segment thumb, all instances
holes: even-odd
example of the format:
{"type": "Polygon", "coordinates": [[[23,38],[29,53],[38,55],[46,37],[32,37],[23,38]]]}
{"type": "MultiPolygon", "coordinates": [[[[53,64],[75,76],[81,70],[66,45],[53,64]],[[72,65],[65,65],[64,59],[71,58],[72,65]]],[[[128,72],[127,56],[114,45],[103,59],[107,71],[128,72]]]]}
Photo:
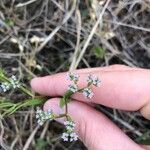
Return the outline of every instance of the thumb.
{"type": "MultiPolygon", "coordinates": [[[[125,149],[132,150],[140,150],[144,149],[142,148],[135,143],[130,139],[116,126],[106,117],[104,115],[97,111],[93,108],[84,103],[75,101],[72,101],[68,106],[69,115],[70,115],[76,124],[76,131],[80,138],[84,143],[87,148],[91,150],[111,150],[127,150],[125,149]]],[[[44,110],[46,110],[50,108],[53,109],[54,112],[58,114],[63,113],[63,111],[59,106],[59,100],[58,98],[54,98],[52,99],[47,101],[44,106],[44,110]]],[[[61,123],[62,121],[59,120],[61,123]]]]}

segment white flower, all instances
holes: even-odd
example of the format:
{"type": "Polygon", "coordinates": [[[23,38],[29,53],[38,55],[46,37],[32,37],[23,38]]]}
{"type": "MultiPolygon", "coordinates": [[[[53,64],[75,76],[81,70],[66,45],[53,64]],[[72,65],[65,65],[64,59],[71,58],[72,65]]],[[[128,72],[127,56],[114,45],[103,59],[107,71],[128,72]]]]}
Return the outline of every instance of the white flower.
{"type": "Polygon", "coordinates": [[[72,121],[65,121],[64,124],[67,130],[67,131],[72,132],[75,128],[75,123],[72,121]]]}
{"type": "Polygon", "coordinates": [[[90,75],[89,74],[87,80],[88,84],[93,84],[94,86],[99,87],[100,86],[100,82],[101,82],[98,77],[90,75]]]}
{"type": "Polygon", "coordinates": [[[21,85],[15,76],[13,76],[15,75],[11,76],[10,81],[11,84],[14,89],[17,88],[19,88],[21,85]]]}
{"type": "Polygon", "coordinates": [[[94,94],[90,88],[84,88],[82,92],[83,94],[86,98],[90,98],[91,99],[92,98],[94,94]]]}
{"type": "Polygon", "coordinates": [[[4,92],[5,92],[11,89],[12,88],[14,88],[15,89],[20,87],[21,85],[15,76],[13,75],[12,77],[11,75],[11,79],[10,77],[8,82],[2,82],[0,86],[0,87],[3,91],[4,92]]]}
{"type": "Polygon", "coordinates": [[[9,90],[10,90],[11,86],[8,82],[4,82],[0,85],[0,89],[1,88],[3,92],[5,92],[9,90]]]}
{"type": "Polygon", "coordinates": [[[17,81],[17,80],[16,76],[12,75],[11,78],[13,81],[17,81]]]}
{"type": "Polygon", "coordinates": [[[78,139],[78,135],[74,132],[73,131],[70,135],[70,142],[75,141],[79,140],[78,139]]]}
{"type": "Polygon", "coordinates": [[[64,132],[61,137],[63,140],[64,141],[71,141],[69,142],[77,141],[78,140],[78,136],[75,132],[67,133],[69,132],[64,132]]]}
{"type": "Polygon", "coordinates": [[[37,122],[39,125],[43,125],[46,120],[53,120],[53,112],[50,108],[48,111],[43,111],[39,108],[37,108],[36,115],[37,122]]]}
{"type": "Polygon", "coordinates": [[[64,132],[61,137],[63,140],[64,141],[68,141],[69,139],[69,134],[65,132],[64,132]]]}
{"type": "Polygon", "coordinates": [[[53,118],[53,111],[50,109],[46,110],[48,111],[44,111],[45,119],[46,120],[50,119],[51,121],[53,118]]]}
{"type": "Polygon", "coordinates": [[[71,126],[75,126],[75,123],[72,121],[65,121],[64,124],[65,126],[69,126],[67,125],[71,126]]]}
{"type": "Polygon", "coordinates": [[[71,141],[76,141],[78,138],[77,134],[74,132],[75,128],[75,124],[72,120],[68,120],[64,122],[64,123],[66,130],[62,135],[61,137],[63,140],[64,141],[68,141],[73,142],[71,141]]]}
{"type": "Polygon", "coordinates": [[[15,76],[13,76],[15,75],[11,76],[10,81],[11,84],[14,89],[19,88],[21,85],[15,76]]]}
{"type": "Polygon", "coordinates": [[[67,74],[67,80],[74,81],[72,82],[77,82],[79,79],[79,75],[75,74],[70,72],[70,73],[67,74]]]}
{"type": "Polygon", "coordinates": [[[38,119],[37,122],[41,127],[44,123],[42,120],[38,119]]]}
{"type": "Polygon", "coordinates": [[[99,87],[101,82],[98,78],[99,77],[95,77],[95,79],[93,81],[93,85],[96,85],[94,86],[99,87]]]}
{"type": "Polygon", "coordinates": [[[92,75],[88,75],[87,80],[88,83],[93,83],[93,79],[92,75]]]}
{"type": "Polygon", "coordinates": [[[68,90],[72,91],[74,93],[78,91],[78,88],[76,84],[72,84],[74,85],[69,85],[68,88],[68,90]]]}

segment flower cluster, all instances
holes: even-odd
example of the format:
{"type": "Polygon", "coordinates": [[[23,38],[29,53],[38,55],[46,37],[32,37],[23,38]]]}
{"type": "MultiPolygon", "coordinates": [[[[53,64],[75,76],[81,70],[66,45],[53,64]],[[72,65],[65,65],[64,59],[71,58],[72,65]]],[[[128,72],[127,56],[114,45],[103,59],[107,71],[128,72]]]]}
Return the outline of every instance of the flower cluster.
{"type": "Polygon", "coordinates": [[[67,80],[74,81],[72,82],[77,82],[79,79],[79,75],[75,74],[70,72],[70,73],[67,74],[67,80]]]}
{"type": "Polygon", "coordinates": [[[64,141],[70,141],[70,142],[78,140],[78,136],[74,131],[75,127],[75,123],[72,121],[65,121],[64,123],[66,130],[62,135],[61,137],[63,140],[64,141]]]}
{"type": "Polygon", "coordinates": [[[37,120],[38,118],[37,123],[42,126],[45,122],[45,121],[50,120],[50,121],[54,119],[54,115],[52,110],[50,109],[47,111],[45,111],[41,110],[38,106],[36,113],[36,118],[37,120]]]}
{"type": "Polygon", "coordinates": [[[99,87],[101,82],[98,78],[98,77],[90,75],[88,75],[87,80],[88,84],[91,84],[97,87],[99,87]]]}
{"type": "Polygon", "coordinates": [[[4,93],[9,90],[10,90],[10,84],[8,82],[5,82],[1,83],[0,87],[4,93]]]}
{"type": "MultiPolygon", "coordinates": [[[[92,98],[94,94],[91,86],[94,86],[99,87],[100,83],[100,81],[97,77],[90,75],[88,76],[86,80],[87,84],[84,88],[79,88],[78,83],[79,79],[79,75],[77,75],[73,73],[69,73],[67,76],[67,79],[71,81],[73,83],[68,86],[68,90],[64,95],[60,101],[60,107],[64,107],[65,105],[67,108],[67,103],[70,102],[71,95],[78,92],[79,93],[83,94],[85,97],[90,99],[92,98]]],[[[65,113],[59,115],[55,115],[51,109],[47,111],[42,111],[42,110],[38,108],[36,112],[36,118],[38,119],[37,121],[39,125],[43,125],[45,121],[50,120],[66,117],[68,119],[64,122],[65,128],[65,132],[62,134],[61,138],[64,140],[62,141],[67,141],[72,142],[78,140],[78,136],[75,132],[75,124],[71,119],[68,114],[68,109],[65,109],[65,113]]]]}
{"type": "Polygon", "coordinates": [[[91,99],[92,98],[94,94],[90,88],[88,87],[86,88],[84,88],[82,92],[83,94],[86,98],[90,98],[91,99]]]}
{"type": "Polygon", "coordinates": [[[68,86],[68,90],[74,93],[78,92],[78,88],[77,83],[79,79],[79,76],[77,74],[69,73],[67,75],[67,80],[69,80],[73,82],[73,84],[71,84],[68,86]]]}
{"type": "Polygon", "coordinates": [[[13,75],[10,79],[11,86],[15,89],[15,88],[19,88],[20,86],[20,84],[16,77],[13,75]]]}
{"type": "Polygon", "coordinates": [[[79,75],[73,74],[74,73],[70,73],[67,75],[67,79],[74,82],[72,83],[74,84],[72,84],[68,86],[68,90],[74,93],[78,92],[82,93],[85,97],[91,99],[93,97],[94,93],[92,91],[91,86],[93,85],[97,87],[99,87],[101,82],[98,77],[90,75],[89,74],[86,80],[87,82],[87,86],[85,88],[81,89],[78,88],[77,83],[79,80],[79,75]]]}
{"type": "Polygon", "coordinates": [[[6,82],[2,82],[0,86],[0,88],[1,88],[3,92],[5,92],[11,89],[11,88],[15,89],[20,87],[21,84],[19,82],[15,76],[14,75],[9,79],[10,80],[6,82]]]}

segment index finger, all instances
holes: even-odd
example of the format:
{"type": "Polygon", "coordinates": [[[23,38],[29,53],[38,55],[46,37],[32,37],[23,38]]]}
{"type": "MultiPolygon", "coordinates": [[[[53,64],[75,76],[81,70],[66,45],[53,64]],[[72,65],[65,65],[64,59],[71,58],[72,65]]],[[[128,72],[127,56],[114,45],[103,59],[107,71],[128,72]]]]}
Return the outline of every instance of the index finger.
{"type": "MultiPolygon", "coordinates": [[[[85,98],[82,94],[77,93],[73,95],[73,98],[80,101],[90,102],[104,105],[110,107],[126,110],[137,110],[144,106],[149,100],[150,96],[149,90],[150,84],[150,71],[141,69],[132,70],[116,71],[104,71],[100,70],[92,71],[92,68],[91,71],[87,73],[83,71],[79,73],[80,78],[78,86],[82,88],[86,85],[86,80],[85,80],[89,73],[98,76],[101,81],[101,86],[97,88],[98,87],[93,87],[94,96],[93,98],[89,100],[85,98]]],[[[61,96],[67,91],[69,83],[71,82],[66,80],[66,73],[60,73],[55,75],[37,78],[33,79],[31,83],[32,88],[37,92],[44,95],[55,96],[61,96]]]]}

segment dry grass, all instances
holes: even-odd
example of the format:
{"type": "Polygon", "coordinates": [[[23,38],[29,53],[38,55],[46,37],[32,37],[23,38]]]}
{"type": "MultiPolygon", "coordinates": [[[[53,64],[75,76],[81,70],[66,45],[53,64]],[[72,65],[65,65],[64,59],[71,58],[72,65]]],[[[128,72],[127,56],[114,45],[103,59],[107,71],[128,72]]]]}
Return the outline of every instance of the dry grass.
{"type": "MultiPolygon", "coordinates": [[[[135,66],[145,68],[150,68],[150,21],[150,0],[114,0],[112,1],[108,0],[105,4],[105,0],[97,1],[99,0],[71,0],[73,1],[67,0],[63,1],[59,0],[0,0],[0,67],[4,68],[9,74],[16,74],[19,76],[20,80],[27,84],[29,84],[25,82],[35,76],[51,74],[63,71],[76,69],[76,67],[81,68],[101,66],[107,66],[113,64],[124,64],[130,66],[135,66]],[[38,43],[31,43],[31,38],[34,36],[38,36],[42,42],[38,43]],[[17,44],[12,42],[12,38],[17,40],[17,44]]],[[[64,144],[59,139],[59,134],[62,129],[62,126],[56,123],[51,124],[47,123],[43,128],[39,128],[35,122],[33,109],[21,110],[10,117],[0,120],[0,149],[12,150],[10,149],[20,150],[35,149],[39,150],[44,149],[71,149],[85,149],[81,142],[69,144],[64,144]]],[[[117,125],[133,139],[136,141],[142,141],[141,135],[145,133],[150,135],[148,126],[149,122],[140,116],[138,112],[131,113],[105,108],[101,108],[97,107],[118,124],[117,125]]],[[[21,100],[24,97],[11,92],[7,95],[8,99],[10,97],[15,101],[21,100]]],[[[0,95],[1,100],[5,95],[0,95]]],[[[146,135],[143,136],[147,139],[146,135]]]]}

